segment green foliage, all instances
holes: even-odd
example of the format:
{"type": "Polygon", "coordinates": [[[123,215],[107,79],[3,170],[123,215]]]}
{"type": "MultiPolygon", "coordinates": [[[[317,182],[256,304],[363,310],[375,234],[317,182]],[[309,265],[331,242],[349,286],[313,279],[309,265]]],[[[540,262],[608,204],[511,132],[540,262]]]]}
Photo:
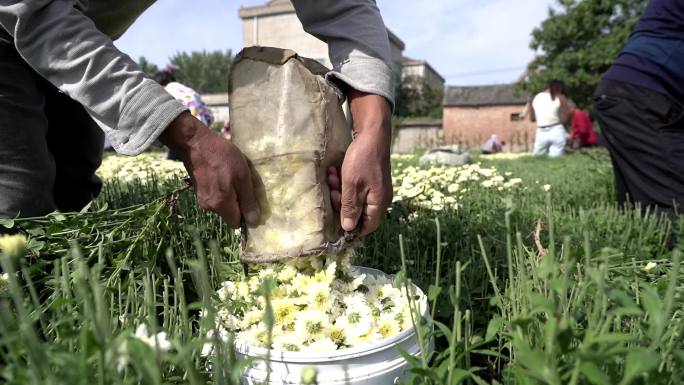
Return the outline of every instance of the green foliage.
{"type": "Polygon", "coordinates": [[[571,98],[581,107],[588,107],[591,103],[591,97],[600,78],[610,66],[627,41],[630,32],[645,8],[648,0],[559,0],[559,9],[550,9],[548,18],[532,34],[531,48],[538,51],[538,55],[528,68],[529,76],[521,85],[520,90],[532,94],[543,90],[550,79],[563,80],[566,84],[571,98]]]}
{"type": "Polygon", "coordinates": [[[143,56],[141,56],[138,61],[138,64],[142,70],[142,71],[151,76],[155,75],[159,70],[159,67],[155,64],[150,62],[143,56]]]}
{"type": "MultiPolygon", "coordinates": [[[[615,204],[610,162],[606,152],[598,150],[558,159],[482,160],[483,164],[522,178],[525,187],[510,194],[476,187],[467,194],[460,209],[435,212],[395,204],[379,231],[365,239],[354,263],[397,274],[397,282],[415,282],[428,294],[434,321],[417,322],[421,353],[416,357],[404,355],[409,364],[407,384],[624,384],[677,384],[684,380],[684,343],[682,339],[684,301],[679,249],[668,251],[670,223],[637,208],[618,209],[615,204]],[[431,355],[427,346],[433,337],[437,348],[431,355]],[[544,192],[543,184],[551,184],[550,192],[544,192]],[[645,270],[649,261],[657,265],[645,270]]],[[[82,212],[0,222],[1,226],[21,231],[30,237],[25,258],[0,257],[2,272],[9,273],[8,290],[0,289],[0,382],[60,384],[92,383],[113,384],[238,384],[241,371],[251,362],[236,359],[230,341],[221,344],[207,334],[214,328],[214,292],[224,280],[243,273],[237,257],[238,237],[216,216],[198,208],[192,191],[183,189],[182,181],[160,182],[152,174],[146,182],[108,182],[97,202],[82,212]],[[172,348],[165,352],[134,337],[138,325],[146,323],[151,333],[166,331],[172,348]],[[217,343],[211,363],[199,353],[208,340],[217,343]]]]}
{"type": "Polygon", "coordinates": [[[402,79],[396,93],[395,102],[395,115],[399,117],[419,116],[432,118],[436,119],[441,118],[442,110],[442,103],[444,90],[431,85],[423,78],[412,76],[407,76],[402,79]]]}
{"type": "Polygon", "coordinates": [[[195,51],[190,53],[184,52],[177,53],[170,58],[170,63],[180,67],[180,70],[177,76],[180,82],[187,85],[200,93],[223,93],[228,92],[228,85],[230,69],[233,58],[232,50],[222,51],[219,50],[210,52],[204,51],[199,52],[195,51]]]}

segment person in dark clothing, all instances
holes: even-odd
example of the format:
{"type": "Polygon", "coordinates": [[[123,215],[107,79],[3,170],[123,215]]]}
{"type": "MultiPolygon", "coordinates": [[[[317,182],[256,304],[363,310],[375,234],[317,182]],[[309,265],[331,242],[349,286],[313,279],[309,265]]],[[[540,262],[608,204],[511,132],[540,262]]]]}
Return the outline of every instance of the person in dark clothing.
{"type": "Polygon", "coordinates": [[[672,218],[676,217],[684,200],[684,126],[682,102],[684,98],[684,0],[652,0],[631,35],[628,42],[610,69],[605,73],[594,94],[594,111],[601,128],[606,147],[610,152],[614,168],[618,198],[621,205],[630,202],[657,209],[672,218]]]}

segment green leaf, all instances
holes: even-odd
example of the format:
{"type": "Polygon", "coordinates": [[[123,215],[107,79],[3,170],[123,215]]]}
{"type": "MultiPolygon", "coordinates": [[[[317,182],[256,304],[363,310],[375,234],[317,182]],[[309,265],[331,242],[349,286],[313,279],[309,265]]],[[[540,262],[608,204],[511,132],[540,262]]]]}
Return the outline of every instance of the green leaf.
{"type": "Polygon", "coordinates": [[[501,317],[497,315],[489,321],[486,332],[485,337],[485,341],[490,341],[494,340],[502,328],[504,324],[505,320],[501,317]]]}
{"type": "Polygon", "coordinates": [[[14,219],[0,219],[0,226],[4,227],[8,229],[13,228],[15,224],[15,223],[14,219]]]}
{"type": "Polygon", "coordinates": [[[600,369],[595,363],[591,362],[585,362],[580,365],[580,372],[586,377],[588,381],[595,385],[611,385],[611,381],[609,377],[604,373],[600,369]]]}
{"type": "Polygon", "coordinates": [[[606,344],[621,343],[626,342],[637,339],[638,337],[634,335],[625,334],[619,333],[606,333],[595,337],[591,339],[591,343],[598,344],[606,344]]]}
{"type": "Polygon", "coordinates": [[[658,294],[657,290],[651,286],[643,284],[640,292],[641,294],[641,302],[649,318],[649,334],[651,338],[657,338],[658,331],[663,330],[667,321],[666,316],[663,310],[665,308],[663,303],[658,294]]]}
{"type": "Polygon", "coordinates": [[[468,378],[473,374],[469,371],[467,371],[463,369],[457,368],[453,368],[452,371],[452,380],[451,384],[446,384],[449,385],[457,385],[461,383],[464,379],[468,378]]]}
{"type": "Polygon", "coordinates": [[[452,337],[452,331],[444,324],[438,321],[434,320],[433,321],[434,325],[439,329],[447,340],[447,341],[451,341],[452,337]]]}
{"type": "Polygon", "coordinates": [[[624,376],[620,384],[625,385],[630,383],[638,376],[656,369],[660,362],[660,356],[654,352],[644,349],[639,349],[628,352],[625,362],[624,376]]]}
{"type": "Polygon", "coordinates": [[[432,285],[430,285],[428,289],[428,298],[431,302],[436,300],[441,292],[442,292],[442,288],[438,286],[432,285]]]}
{"type": "Polygon", "coordinates": [[[422,366],[422,365],[418,357],[414,356],[403,349],[398,349],[398,350],[401,355],[407,362],[412,367],[418,367],[422,366]]]}
{"type": "Polygon", "coordinates": [[[403,271],[399,271],[395,276],[394,281],[394,285],[395,287],[400,288],[404,286],[405,284],[405,275],[403,271]]]}
{"type": "Polygon", "coordinates": [[[490,385],[485,380],[478,376],[474,374],[471,374],[471,377],[476,384],[479,385],[490,385]]]}

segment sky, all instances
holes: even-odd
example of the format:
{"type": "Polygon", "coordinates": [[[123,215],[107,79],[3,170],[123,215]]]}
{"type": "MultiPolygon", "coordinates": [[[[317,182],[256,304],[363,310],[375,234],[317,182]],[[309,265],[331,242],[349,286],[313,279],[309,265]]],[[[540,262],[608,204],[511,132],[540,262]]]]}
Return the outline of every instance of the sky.
{"type": "MultiPolygon", "coordinates": [[[[478,85],[508,83],[516,80],[523,72],[527,63],[533,58],[534,52],[529,48],[530,34],[547,16],[549,7],[554,4],[556,0],[376,0],[387,26],[406,43],[404,55],[412,58],[426,60],[445,78],[448,85],[478,85]]],[[[160,66],[167,64],[169,57],[179,51],[232,49],[235,54],[242,48],[241,23],[237,13],[240,6],[264,5],[268,0],[198,0],[190,8],[184,0],[159,0],[147,10],[115,44],[136,60],[141,56],[160,66]]]]}

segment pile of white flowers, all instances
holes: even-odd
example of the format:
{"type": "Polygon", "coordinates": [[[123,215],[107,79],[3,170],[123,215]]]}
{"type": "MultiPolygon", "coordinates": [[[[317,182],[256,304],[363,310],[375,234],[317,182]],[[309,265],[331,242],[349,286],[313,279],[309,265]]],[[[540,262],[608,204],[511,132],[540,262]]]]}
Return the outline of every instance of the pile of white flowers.
{"type": "Polygon", "coordinates": [[[147,152],[134,157],[113,154],[104,156],[101,167],[97,171],[97,175],[104,180],[118,179],[124,182],[129,182],[138,179],[145,183],[152,172],[160,179],[167,179],[185,176],[187,173],[182,162],[174,161],[165,159],[166,154],[161,152],[147,152]]]}
{"type": "Polygon", "coordinates": [[[350,264],[350,256],[345,254],[340,256],[305,258],[282,264],[259,266],[259,272],[242,281],[224,283],[218,293],[222,306],[217,316],[221,329],[221,334],[234,331],[236,344],[244,346],[271,348],[282,351],[307,351],[322,352],[368,344],[393,336],[410,327],[412,323],[409,303],[404,290],[395,287],[386,275],[375,276],[363,274],[350,264]],[[270,336],[266,314],[267,303],[265,296],[257,294],[266,280],[277,283],[269,296],[274,321],[270,336]]]}
{"type": "Polygon", "coordinates": [[[495,189],[499,191],[509,191],[521,185],[523,179],[511,177],[511,173],[500,174],[496,168],[483,167],[479,164],[472,164],[459,167],[443,166],[434,166],[427,168],[420,168],[412,166],[404,167],[398,166],[393,173],[394,197],[394,202],[403,201],[424,208],[439,211],[446,209],[457,209],[468,191],[476,189],[495,189]]]}
{"type": "Polygon", "coordinates": [[[499,153],[483,155],[483,158],[490,160],[515,160],[524,158],[528,158],[533,156],[533,154],[529,152],[516,153],[508,152],[501,152],[499,153]]]}

